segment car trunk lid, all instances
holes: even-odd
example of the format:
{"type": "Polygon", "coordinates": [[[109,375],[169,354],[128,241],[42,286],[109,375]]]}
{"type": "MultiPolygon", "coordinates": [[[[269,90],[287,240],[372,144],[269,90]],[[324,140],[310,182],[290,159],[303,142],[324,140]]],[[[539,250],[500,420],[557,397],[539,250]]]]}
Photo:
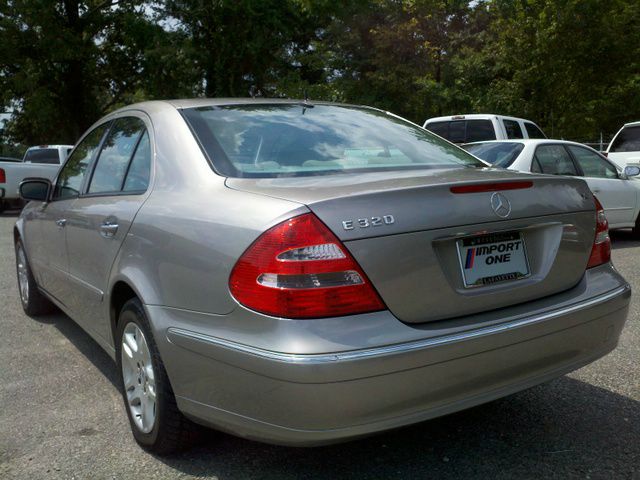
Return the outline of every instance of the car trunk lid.
{"type": "Polygon", "coordinates": [[[532,300],[570,288],[578,283],[585,271],[595,232],[594,200],[583,180],[486,169],[465,168],[416,172],[383,172],[295,178],[263,179],[227,179],[230,188],[287,199],[305,204],[341,239],[362,267],[392,313],[403,322],[418,323],[476,313],[532,300]],[[502,276],[513,272],[490,268],[484,274],[465,270],[473,248],[478,262],[507,253],[508,245],[513,249],[520,244],[524,253],[512,253],[518,275],[502,276]]]}

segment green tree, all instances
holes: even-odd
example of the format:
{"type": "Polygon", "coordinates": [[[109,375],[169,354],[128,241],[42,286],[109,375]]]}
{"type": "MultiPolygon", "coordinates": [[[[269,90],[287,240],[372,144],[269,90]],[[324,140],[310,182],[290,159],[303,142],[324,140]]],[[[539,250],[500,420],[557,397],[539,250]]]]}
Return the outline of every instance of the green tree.
{"type": "Polygon", "coordinates": [[[468,51],[454,62],[457,76],[463,79],[463,87],[470,92],[474,109],[527,117],[539,122],[549,135],[585,141],[598,138],[600,131],[611,136],[624,122],[640,117],[640,28],[640,3],[634,0],[495,0],[483,6],[490,19],[490,27],[484,35],[484,44],[478,49],[468,51]]]}
{"type": "Polygon", "coordinates": [[[179,31],[183,32],[189,40],[190,59],[200,73],[205,94],[212,97],[243,96],[258,94],[273,96],[281,93],[278,87],[278,81],[303,68],[295,58],[308,47],[310,38],[314,37],[318,19],[304,3],[294,0],[168,0],[163,9],[165,19],[177,21],[179,31]]]}
{"type": "Polygon", "coordinates": [[[14,140],[30,144],[46,142],[74,143],[86,128],[108,110],[136,98],[149,96],[155,90],[164,94],[162,78],[168,79],[171,84],[181,86],[167,66],[176,67],[180,57],[175,51],[168,53],[167,35],[161,27],[153,24],[145,13],[142,0],[65,0],[61,1],[41,0],[8,0],[0,4],[0,102],[7,108],[12,108],[16,114],[8,126],[8,132],[14,140]]]}

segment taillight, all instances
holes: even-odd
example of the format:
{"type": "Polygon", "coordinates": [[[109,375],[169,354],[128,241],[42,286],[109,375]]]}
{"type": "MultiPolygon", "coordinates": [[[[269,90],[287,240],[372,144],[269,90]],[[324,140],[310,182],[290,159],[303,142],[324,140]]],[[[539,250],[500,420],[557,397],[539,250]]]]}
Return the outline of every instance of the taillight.
{"type": "Polygon", "coordinates": [[[594,197],[596,208],[596,228],[594,241],[588,263],[587,268],[591,268],[609,262],[611,257],[611,243],[609,235],[608,224],[603,207],[596,197],[594,197]]]}
{"type": "Polygon", "coordinates": [[[231,272],[229,283],[230,291],[238,302],[249,308],[266,314],[288,318],[315,318],[363,313],[381,310],[386,307],[360,267],[341,242],[314,214],[308,213],[286,220],[263,233],[241,256],[231,272]]]}
{"type": "Polygon", "coordinates": [[[0,168],[0,183],[6,183],[6,177],[4,169],[0,168]]]}
{"type": "Polygon", "coordinates": [[[509,182],[499,182],[476,184],[469,184],[450,187],[450,191],[455,194],[459,194],[474,193],[506,190],[527,189],[533,186],[533,181],[511,181],[509,182]]]}

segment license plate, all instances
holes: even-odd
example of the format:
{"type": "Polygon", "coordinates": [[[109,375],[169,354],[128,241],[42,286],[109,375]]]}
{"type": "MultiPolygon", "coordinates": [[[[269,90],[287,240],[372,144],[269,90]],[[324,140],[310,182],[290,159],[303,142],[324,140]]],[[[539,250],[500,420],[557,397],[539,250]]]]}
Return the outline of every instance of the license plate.
{"type": "Polygon", "coordinates": [[[501,232],[465,238],[457,241],[457,246],[464,284],[466,288],[488,285],[508,281],[517,280],[528,276],[530,272],[523,238],[519,232],[501,232]]]}

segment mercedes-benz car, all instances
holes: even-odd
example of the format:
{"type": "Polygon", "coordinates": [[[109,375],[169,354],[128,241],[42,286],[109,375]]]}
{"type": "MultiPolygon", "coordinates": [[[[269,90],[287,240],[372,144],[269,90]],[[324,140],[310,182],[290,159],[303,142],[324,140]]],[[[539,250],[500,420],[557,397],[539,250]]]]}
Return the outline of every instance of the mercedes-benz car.
{"type": "Polygon", "coordinates": [[[517,392],[582,367],[614,349],[627,316],[631,288],[611,264],[607,222],[602,209],[583,180],[493,169],[458,147],[389,112],[360,106],[287,100],[200,99],[141,103],[117,110],[96,122],[76,145],[55,180],[29,179],[21,183],[21,195],[30,201],[18,219],[14,230],[19,294],[26,314],[37,315],[57,306],[79,324],[116,362],[124,403],[135,439],[147,450],[166,454],[195,440],[201,425],[272,443],[312,446],[353,438],[430,419],[517,392]]]}

